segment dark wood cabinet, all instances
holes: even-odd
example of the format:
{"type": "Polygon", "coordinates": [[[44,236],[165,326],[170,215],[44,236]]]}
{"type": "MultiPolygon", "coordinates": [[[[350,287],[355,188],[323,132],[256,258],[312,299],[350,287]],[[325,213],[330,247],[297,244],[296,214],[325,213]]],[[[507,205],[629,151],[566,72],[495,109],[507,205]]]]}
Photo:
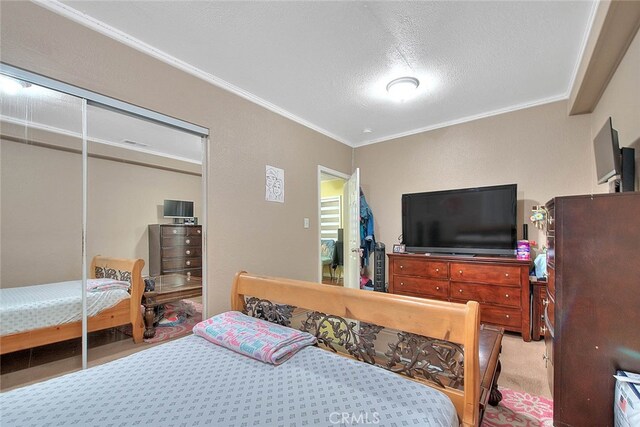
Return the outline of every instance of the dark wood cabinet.
{"type": "Polygon", "coordinates": [[[531,340],[530,320],[530,295],[528,274],[530,262],[504,257],[477,257],[461,260],[459,257],[409,254],[389,254],[389,292],[398,294],[463,303],[472,300],[479,301],[481,308],[481,319],[483,323],[499,326],[507,330],[521,333],[525,341],[531,340]]]}
{"type": "Polygon", "coordinates": [[[554,402],[554,426],[613,426],[614,386],[616,380],[612,377],[618,369],[640,372],[640,270],[640,193],[620,193],[555,198],[548,203],[548,277],[545,321],[548,327],[545,333],[547,366],[554,402]]]}
{"type": "Polygon", "coordinates": [[[202,227],[198,225],[154,224],[149,226],[149,275],[156,276],[170,274],[180,274],[198,277],[202,277],[202,227]]]}
{"type": "Polygon", "coordinates": [[[546,328],[544,320],[545,316],[544,312],[547,299],[547,280],[534,280],[531,282],[532,302],[532,314],[531,318],[532,330],[532,339],[536,341],[541,340],[544,336],[546,328]]]}

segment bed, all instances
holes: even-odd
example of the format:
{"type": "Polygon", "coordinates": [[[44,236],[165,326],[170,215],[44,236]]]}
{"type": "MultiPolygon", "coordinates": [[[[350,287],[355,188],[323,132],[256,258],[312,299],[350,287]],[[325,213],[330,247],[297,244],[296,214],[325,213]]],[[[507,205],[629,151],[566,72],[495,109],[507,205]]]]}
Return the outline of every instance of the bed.
{"type": "MultiPolygon", "coordinates": [[[[82,333],[81,306],[80,281],[71,281],[52,284],[2,289],[2,296],[0,302],[0,354],[3,354],[80,337],[82,333]]],[[[144,263],[142,259],[125,259],[96,256],[92,260],[89,272],[91,278],[109,278],[129,282],[131,286],[128,291],[114,290],[87,293],[88,327],[89,332],[130,324],[134,342],[138,343],[143,341],[144,326],[140,306],[144,287],[141,274],[144,263]]]]}
{"type": "Polygon", "coordinates": [[[231,308],[271,322],[300,328],[318,337],[318,346],[304,348],[280,366],[269,365],[232,352],[193,335],[148,349],[113,362],[37,384],[0,394],[0,406],[4,422],[13,425],[216,425],[235,426],[284,425],[289,426],[347,424],[477,426],[480,379],[478,356],[479,308],[475,301],[465,305],[321,285],[294,280],[262,277],[239,273],[234,280],[231,308]],[[373,343],[384,327],[397,329],[397,342],[389,347],[389,362],[381,361],[373,343]]]}

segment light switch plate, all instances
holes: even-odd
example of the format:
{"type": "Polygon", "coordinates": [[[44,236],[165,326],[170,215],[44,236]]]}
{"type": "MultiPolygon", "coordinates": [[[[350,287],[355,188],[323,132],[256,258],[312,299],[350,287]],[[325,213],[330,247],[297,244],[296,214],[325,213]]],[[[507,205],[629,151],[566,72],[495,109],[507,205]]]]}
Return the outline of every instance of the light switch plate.
{"type": "Polygon", "coordinates": [[[309,218],[304,218],[304,228],[307,229],[310,227],[310,223],[309,218]]]}

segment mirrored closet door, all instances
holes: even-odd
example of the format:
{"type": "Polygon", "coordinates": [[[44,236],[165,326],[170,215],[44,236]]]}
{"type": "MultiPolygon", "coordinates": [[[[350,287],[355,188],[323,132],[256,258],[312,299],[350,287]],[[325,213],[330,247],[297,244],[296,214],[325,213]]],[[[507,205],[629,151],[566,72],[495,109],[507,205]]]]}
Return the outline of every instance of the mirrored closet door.
{"type": "Polygon", "coordinates": [[[206,310],[206,262],[206,196],[204,176],[208,129],[0,63],[1,77],[0,215],[1,225],[0,262],[1,386],[4,390],[108,361],[148,347],[150,343],[165,341],[188,333],[206,310]]]}
{"type": "Polygon", "coordinates": [[[90,365],[95,361],[118,357],[136,349],[144,339],[146,343],[162,342],[190,332],[202,315],[203,232],[201,223],[203,216],[202,164],[203,150],[201,137],[146,119],[90,104],[87,109],[88,154],[87,183],[87,258],[94,261],[89,274],[103,279],[105,290],[98,294],[109,295],[108,305],[113,313],[105,319],[89,318],[90,325],[101,329],[89,335],[88,360],[90,365]]]}
{"type": "Polygon", "coordinates": [[[0,308],[2,388],[59,374],[61,370],[71,370],[82,367],[82,349],[80,324],[82,319],[82,211],[83,202],[82,181],[82,99],[15,78],[0,74],[0,160],[0,202],[1,206],[0,245],[0,308]]]}

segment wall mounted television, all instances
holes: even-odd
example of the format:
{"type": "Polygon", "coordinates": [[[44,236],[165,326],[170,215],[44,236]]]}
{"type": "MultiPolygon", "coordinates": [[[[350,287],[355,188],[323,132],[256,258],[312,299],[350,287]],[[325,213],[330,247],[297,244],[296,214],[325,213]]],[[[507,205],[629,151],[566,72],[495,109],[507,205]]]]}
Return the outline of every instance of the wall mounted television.
{"type": "Polygon", "coordinates": [[[172,200],[164,200],[163,214],[165,218],[192,218],[194,215],[194,201],[172,200]]]}
{"type": "Polygon", "coordinates": [[[612,119],[610,116],[604,125],[594,139],[594,151],[598,184],[606,183],[611,178],[621,173],[621,158],[618,137],[618,132],[612,127],[612,119]]]}
{"type": "Polygon", "coordinates": [[[516,254],[517,234],[517,184],[408,194],[402,195],[402,233],[407,252],[467,255],[512,255],[516,254]]]}

